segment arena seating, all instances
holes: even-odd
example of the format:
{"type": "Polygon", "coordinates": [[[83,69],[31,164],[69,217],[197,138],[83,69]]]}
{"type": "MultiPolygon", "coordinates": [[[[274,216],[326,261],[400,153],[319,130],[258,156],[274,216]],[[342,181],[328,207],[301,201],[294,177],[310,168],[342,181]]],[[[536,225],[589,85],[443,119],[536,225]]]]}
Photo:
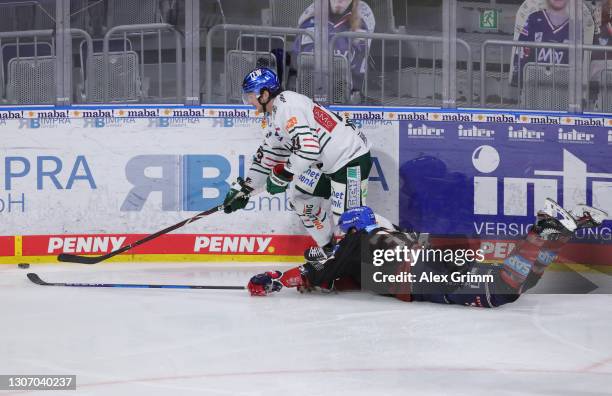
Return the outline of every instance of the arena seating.
{"type": "MultiPolygon", "coordinates": [[[[183,101],[174,85],[184,85],[175,55],[184,52],[184,42],[179,42],[159,24],[170,23],[181,35],[185,28],[185,0],[70,0],[70,26],[88,33],[94,44],[92,59],[88,59],[85,41],[74,35],[73,46],[73,103],[117,103],[183,101]],[[157,24],[153,28],[115,33],[110,36],[108,54],[102,52],[102,39],[116,26],[157,24]]],[[[509,107],[548,110],[567,110],[570,71],[566,65],[534,64],[523,67],[520,86],[513,85],[510,80],[512,54],[516,47],[488,47],[484,64],[481,57],[484,42],[494,40],[513,41],[513,25],[521,0],[490,4],[480,1],[459,1],[457,6],[458,24],[457,37],[468,45],[468,52],[457,46],[457,106],[509,107]],[[479,15],[486,8],[496,11],[500,22],[497,27],[488,30],[479,23],[479,15]]],[[[330,52],[330,99],[332,103],[344,103],[350,100],[354,91],[361,91],[361,104],[379,104],[441,106],[442,58],[441,45],[431,40],[404,42],[378,38],[363,38],[370,43],[363,86],[357,87],[352,80],[351,59],[330,52]]],[[[56,10],[54,0],[0,1],[0,98],[3,103],[54,103],[53,92],[57,64],[54,35],[56,10]],[[29,83],[19,83],[27,77],[29,83]]],[[[278,71],[287,87],[310,95],[314,93],[314,59],[311,53],[294,54],[295,34],[264,34],[255,39],[256,32],[218,32],[212,41],[213,87],[206,87],[203,81],[207,71],[203,62],[200,66],[201,96],[211,89],[214,101],[240,102],[239,83],[244,73],[255,66],[266,65],[278,71]]],[[[223,24],[296,28],[298,19],[313,0],[258,0],[246,3],[238,0],[202,0],[200,4],[200,54],[205,52],[207,35],[211,27],[223,24]]],[[[375,33],[408,34],[426,38],[441,38],[441,2],[431,1],[362,0],[370,5],[376,21],[375,33]]],[[[586,107],[598,111],[610,111],[612,107],[612,67],[605,62],[592,76],[585,100],[586,107]]]]}

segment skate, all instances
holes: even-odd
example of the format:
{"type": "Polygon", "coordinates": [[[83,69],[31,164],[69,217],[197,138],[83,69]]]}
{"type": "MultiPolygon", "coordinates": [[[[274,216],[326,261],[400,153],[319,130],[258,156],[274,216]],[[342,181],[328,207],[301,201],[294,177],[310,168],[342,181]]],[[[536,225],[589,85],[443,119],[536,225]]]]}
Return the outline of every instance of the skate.
{"type": "Polygon", "coordinates": [[[570,211],[570,213],[575,220],[579,229],[584,228],[591,228],[600,226],[607,217],[608,219],[608,215],[606,212],[596,208],[582,204],[580,204],[570,211]]]}
{"type": "Polygon", "coordinates": [[[310,263],[315,263],[324,261],[333,256],[334,249],[333,245],[330,243],[323,247],[317,246],[313,246],[305,250],[304,255],[305,260],[310,263]]]}
{"type": "Polygon", "coordinates": [[[578,227],[577,221],[571,214],[561,207],[558,203],[548,197],[545,201],[545,205],[543,210],[538,211],[535,224],[533,229],[543,240],[557,240],[561,237],[570,237],[578,227]]]}

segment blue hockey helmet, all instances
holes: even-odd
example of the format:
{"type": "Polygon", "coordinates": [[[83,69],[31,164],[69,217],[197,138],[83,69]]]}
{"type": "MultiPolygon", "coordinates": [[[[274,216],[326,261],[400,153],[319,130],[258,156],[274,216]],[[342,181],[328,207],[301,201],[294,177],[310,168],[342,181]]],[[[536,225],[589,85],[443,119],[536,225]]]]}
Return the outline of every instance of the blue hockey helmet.
{"type": "Polygon", "coordinates": [[[267,89],[272,97],[276,96],[281,90],[281,85],[275,72],[268,68],[262,67],[253,70],[246,75],[242,84],[242,96],[244,104],[249,104],[248,99],[249,94],[254,93],[258,99],[263,89],[267,89]]]}
{"type": "Polygon", "coordinates": [[[360,207],[352,208],[345,211],[340,217],[338,224],[339,228],[345,233],[346,233],[354,227],[358,232],[368,227],[376,224],[376,219],[374,213],[370,207],[366,206],[362,206],[360,207]]]}

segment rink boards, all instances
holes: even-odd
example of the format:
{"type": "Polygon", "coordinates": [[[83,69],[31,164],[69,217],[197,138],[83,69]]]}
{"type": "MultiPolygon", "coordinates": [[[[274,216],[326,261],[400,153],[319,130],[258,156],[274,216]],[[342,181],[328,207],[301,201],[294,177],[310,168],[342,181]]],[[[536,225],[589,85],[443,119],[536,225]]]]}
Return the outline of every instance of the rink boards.
{"type": "MultiPolygon", "coordinates": [[[[131,107],[9,108],[0,110],[0,128],[2,139],[0,210],[3,225],[0,238],[1,262],[54,262],[58,253],[102,254],[221,203],[235,177],[244,175],[266,127],[266,120],[244,106],[191,107],[164,106],[131,107]]],[[[335,108],[344,117],[351,118],[373,144],[374,167],[371,175],[368,202],[376,211],[406,227],[432,233],[443,243],[482,245],[492,260],[501,260],[516,241],[526,231],[543,199],[550,196],[567,207],[586,202],[612,213],[612,119],[596,116],[575,117],[562,114],[424,110],[419,108],[335,108]]],[[[287,195],[272,197],[266,194],[253,198],[245,210],[233,215],[215,214],[117,258],[121,261],[198,261],[234,260],[295,261],[311,243],[290,207],[287,195]]],[[[606,221],[602,227],[580,235],[564,252],[562,261],[589,264],[612,265],[612,222],[606,221]]]]}

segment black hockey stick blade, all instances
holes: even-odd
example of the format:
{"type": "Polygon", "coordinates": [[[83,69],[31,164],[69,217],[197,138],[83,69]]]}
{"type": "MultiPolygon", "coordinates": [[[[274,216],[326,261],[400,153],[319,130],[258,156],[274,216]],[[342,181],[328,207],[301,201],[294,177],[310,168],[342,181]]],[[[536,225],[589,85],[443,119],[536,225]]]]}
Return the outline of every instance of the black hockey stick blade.
{"type": "Polygon", "coordinates": [[[36,284],[43,285],[48,285],[47,283],[40,278],[37,274],[33,273],[28,273],[27,276],[30,281],[36,284]]]}
{"type": "Polygon", "coordinates": [[[43,280],[35,273],[28,273],[27,276],[30,281],[38,285],[45,286],[81,287],[125,288],[146,288],[169,289],[195,289],[218,290],[245,290],[245,286],[220,286],[198,285],[172,285],[150,284],[140,284],[98,283],[63,283],[65,282],[53,283],[47,282],[43,280]]]}
{"type": "Polygon", "coordinates": [[[107,255],[101,256],[82,256],[64,253],[62,253],[57,256],[57,260],[61,262],[77,263],[82,264],[96,264],[100,262],[105,260],[107,255]]]}

